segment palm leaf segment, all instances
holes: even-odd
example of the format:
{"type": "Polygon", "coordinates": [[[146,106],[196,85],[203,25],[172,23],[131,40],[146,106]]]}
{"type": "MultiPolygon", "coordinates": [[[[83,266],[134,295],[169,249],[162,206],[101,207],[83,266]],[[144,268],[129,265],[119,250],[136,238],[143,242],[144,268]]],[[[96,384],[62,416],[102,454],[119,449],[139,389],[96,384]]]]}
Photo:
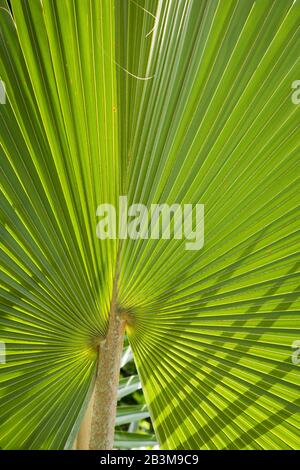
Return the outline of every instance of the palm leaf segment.
{"type": "Polygon", "coordinates": [[[242,448],[299,448],[299,371],[291,361],[291,343],[299,338],[299,214],[296,193],[300,108],[291,101],[291,84],[299,77],[300,23],[300,2],[291,0],[167,1],[136,0],[132,1],[12,0],[13,18],[5,0],[0,0],[0,76],[7,88],[7,105],[0,106],[1,160],[3,164],[1,207],[1,255],[2,273],[0,340],[6,342],[7,362],[0,365],[1,448],[64,448],[89,390],[95,371],[96,339],[105,336],[118,247],[114,240],[98,241],[95,233],[97,205],[103,202],[117,203],[119,194],[128,194],[129,202],[205,203],[205,247],[199,252],[185,251],[185,241],[145,240],[124,242],[121,252],[118,303],[133,315],[127,329],[158,439],[162,448],[207,449],[242,448]]]}

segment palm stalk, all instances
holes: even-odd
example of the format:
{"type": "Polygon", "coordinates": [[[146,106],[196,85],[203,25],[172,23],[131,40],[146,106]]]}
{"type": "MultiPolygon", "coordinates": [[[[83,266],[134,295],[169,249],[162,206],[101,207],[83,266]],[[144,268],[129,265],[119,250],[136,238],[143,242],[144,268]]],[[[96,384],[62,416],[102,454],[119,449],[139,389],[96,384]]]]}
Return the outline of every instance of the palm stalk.
{"type": "Polygon", "coordinates": [[[116,296],[114,293],[110,313],[107,336],[100,344],[97,372],[93,397],[93,401],[91,425],[91,430],[89,448],[93,450],[101,449],[108,450],[113,449],[114,437],[114,430],[115,426],[118,388],[121,356],[123,347],[126,319],[117,310],[116,296]]]}

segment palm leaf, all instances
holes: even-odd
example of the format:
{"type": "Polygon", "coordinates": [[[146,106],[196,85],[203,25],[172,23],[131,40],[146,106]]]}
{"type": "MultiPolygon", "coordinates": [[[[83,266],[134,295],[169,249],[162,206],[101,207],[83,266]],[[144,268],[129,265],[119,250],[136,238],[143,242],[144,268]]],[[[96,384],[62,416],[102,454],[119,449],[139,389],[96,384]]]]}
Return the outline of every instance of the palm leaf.
{"type": "MultiPolygon", "coordinates": [[[[132,315],[127,330],[160,448],[173,449],[299,448],[299,372],[291,360],[291,345],[299,336],[299,211],[297,190],[298,177],[300,108],[291,101],[291,85],[299,76],[300,0],[228,0],[136,1],[12,0],[13,19],[4,0],[0,2],[0,75],[7,87],[7,104],[0,107],[1,160],[3,164],[1,207],[1,305],[0,340],[7,344],[7,363],[0,366],[1,448],[64,448],[77,419],[94,377],[97,340],[105,336],[118,247],[115,240],[96,240],[96,207],[103,202],[117,204],[118,194],[128,194],[129,202],[205,204],[205,247],[200,251],[185,251],[185,240],[125,240],[120,254],[118,304],[132,315]]],[[[131,436],[115,435],[121,447],[130,447],[131,436]]]]}
{"type": "Polygon", "coordinates": [[[7,343],[7,363],[2,369],[1,419],[5,430],[1,435],[2,448],[63,448],[86,394],[95,369],[96,350],[93,344],[94,338],[104,337],[112,287],[113,269],[116,252],[116,242],[110,239],[101,246],[95,236],[95,209],[99,201],[114,202],[117,196],[118,164],[117,120],[114,111],[116,100],[116,85],[113,54],[114,30],[113,4],[109,2],[34,2],[12,2],[14,21],[6,10],[1,10],[1,76],[7,84],[8,104],[1,107],[1,155],[4,165],[3,190],[1,203],[3,284],[2,294],[1,339],[7,343]]]}
{"type": "Polygon", "coordinates": [[[125,377],[121,379],[120,378],[118,393],[118,399],[120,399],[132,393],[137,390],[141,389],[141,383],[139,378],[137,375],[133,375],[129,377],[125,377]]]}
{"type": "Polygon", "coordinates": [[[115,447],[125,449],[139,448],[143,447],[145,448],[154,446],[156,444],[156,440],[154,435],[143,434],[139,433],[120,432],[116,432],[115,437],[115,447]]]}
{"type": "Polygon", "coordinates": [[[149,417],[149,413],[147,409],[146,405],[133,405],[129,406],[122,406],[118,407],[117,412],[116,425],[129,424],[132,422],[138,421],[142,419],[147,418],[149,417]]]}
{"type": "Polygon", "coordinates": [[[299,72],[299,50],[300,2],[200,2],[172,3],[161,2],[161,17],[151,58],[156,79],[145,87],[140,112],[142,120],[129,149],[135,158],[131,166],[129,192],[132,200],[141,200],[148,206],[154,202],[201,202],[205,204],[205,248],[200,252],[185,252],[183,242],[147,241],[128,241],[123,252],[120,297],[123,304],[134,313],[135,321],[129,334],[156,432],[162,448],[204,449],[227,448],[299,448],[299,374],[291,362],[291,344],[299,334],[299,232],[297,228],[297,166],[299,158],[299,108],[291,102],[291,84],[299,72]]]}

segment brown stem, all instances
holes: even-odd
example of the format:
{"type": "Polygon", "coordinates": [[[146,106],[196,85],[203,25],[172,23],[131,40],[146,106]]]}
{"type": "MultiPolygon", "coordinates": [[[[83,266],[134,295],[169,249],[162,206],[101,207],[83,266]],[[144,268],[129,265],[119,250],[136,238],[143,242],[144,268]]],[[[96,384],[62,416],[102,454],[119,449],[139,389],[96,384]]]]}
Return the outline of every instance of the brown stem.
{"type": "Polygon", "coordinates": [[[126,320],[121,315],[116,312],[115,306],[111,311],[107,336],[105,340],[100,344],[98,370],[95,384],[94,399],[91,424],[91,434],[89,447],[93,450],[110,450],[113,448],[117,401],[117,395],[119,379],[121,354],[122,352],[126,320]]]}
{"type": "Polygon", "coordinates": [[[75,446],[77,450],[110,450],[113,448],[117,401],[117,397],[120,369],[120,364],[123,345],[126,320],[123,315],[118,313],[115,308],[111,308],[108,331],[105,339],[100,343],[97,372],[94,389],[86,414],[80,428],[75,446]]]}
{"type": "Polygon", "coordinates": [[[105,339],[100,342],[99,348],[97,372],[95,382],[94,389],[91,400],[77,437],[76,449],[84,450],[112,450],[114,441],[114,431],[116,415],[118,386],[119,382],[120,366],[127,315],[118,312],[117,305],[117,291],[119,260],[119,250],[116,263],[116,273],[114,282],[107,335],[105,339]]]}

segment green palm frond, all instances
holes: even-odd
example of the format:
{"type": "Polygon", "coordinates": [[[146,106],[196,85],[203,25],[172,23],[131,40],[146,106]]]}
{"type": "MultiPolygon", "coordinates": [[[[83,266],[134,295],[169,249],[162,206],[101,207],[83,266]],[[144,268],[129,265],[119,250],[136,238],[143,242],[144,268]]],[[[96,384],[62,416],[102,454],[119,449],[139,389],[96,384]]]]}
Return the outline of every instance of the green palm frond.
{"type": "Polygon", "coordinates": [[[131,166],[129,192],[132,201],[141,201],[148,206],[154,202],[200,202],[205,204],[205,247],[198,253],[184,251],[184,241],[127,241],[121,261],[120,299],[123,305],[135,315],[130,337],[156,432],[162,448],[202,449],[229,448],[299,448],[299,372],[291,361],[291,344],[299,335],[299,211],[297,191],[300,147],[299,130],[300,107],[292,104],[291,85],[300,72],[299,53],[300,2],[247,1],[239,2],[189,2],[159,3],[162,10],[151,57],[155,79],[144,87],[140,110],[141,124],[135,132],[130,151],[135,157],[131,166]]]}
{"type": "Polygon", "coordinates": [[[1,368],[1,378],[4,382],[1,399],[2,447],[21,448],[58,448],[63,447],[94,375],[96,351],[93,345],[94,338],[105,335],[116,256],[116,240],[106,240],[101,245],[95,236],[96,208],[99,202],[115,202],[117,197],[118,175],[118,123],[114,110],[117,100],[114,49],[114,15],[112,2],[33,1],[12,2],[14,20],[6,9],[1,10],[1,75],[7,86],[8,104],[1,107],[1,159],[3,163],[3,191],[1,200],[2,288],[1,339],[7,343],[7,364],[1,368]]]}
{"type": "MultiPolygon", "coordinates": [[[[0,365],[0,446],[5,449],[64,449],[88,400],[95,374],[98,342],[106,333],[118,251],[120,247],[118,305],[131,314],[127,329],[156,436],[140,438],[146,446],[158,440],[162,449],[299,449],[300,369],[291,362],[291,343],[300,338],[299,301],[299,138],[300,107],[291,101],[292,82],[300,78],[300,0],[284,0],[131,0],[12,0],[13,17],[5,0],[0,0],[0,77],[6,84],[7,104],[0,105],[1,205],[1,298],[0,341],[6,342],[7,362],[0,365]],[[103,202],[118,205],[118,196],[127,194],[130,203],[205,204],[205,244],[201,251],[186,251],[185,240],[125,240],[119,248],[117,241],[96,239],[96,207],[103,202]]],[[[131,435],[115,435],[121,447],[133,447],[131,435]]],[[[121,379],[118,396],[125,392],[127,381],[121,379]]],[[[139,377],[130,378],[132,387],[139,387],[139,377]]]]}
{"type": "Polygon", "coordinates": [[[156,439],[154,435],[143,434],[139,433],[120,432],[116,432],[115,437],[115,442],[116,448],[127,449],[131,449],[146,448],[153,447],[156,443],[156,439]]]}

